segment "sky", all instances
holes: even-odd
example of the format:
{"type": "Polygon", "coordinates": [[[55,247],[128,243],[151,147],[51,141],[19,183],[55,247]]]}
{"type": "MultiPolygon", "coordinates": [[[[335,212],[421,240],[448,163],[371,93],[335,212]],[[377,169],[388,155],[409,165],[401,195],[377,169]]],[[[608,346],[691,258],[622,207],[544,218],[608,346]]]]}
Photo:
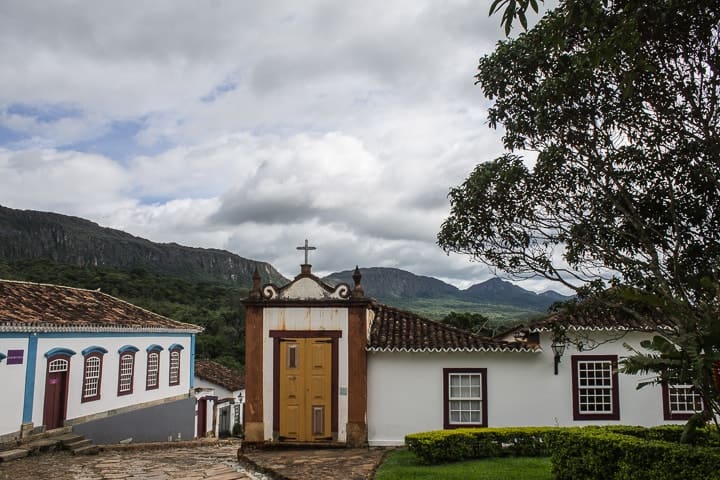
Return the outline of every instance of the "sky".
{"type": "MultiPolygon", "coordinates": [[[[321,275],[356,267],[392,267],[442,279],[462,289],[501,273],[460,255],[447,255],[436,243],[436,235],[449,212],[448,189],[460,184],[476,165],[502,155],[501,132],[490,129],[485,118],[490,104],[474,81],[478,60],[504,38],[499,16],[488,17],[489,3],[460,0],[332,1],[154,0],[150,2],[5,0],[0,5],[0,204],[11,208],[41,210],[77,216],[154,241],[227,250],[250,259],[270,262],[289,279],[298,273],[304,254],[296,250],[306,239],[318,249],[309,254],[314,273],[321,275]]],[[[537,279],[519,284],[534,291],[562,288],[537,279]]]]}

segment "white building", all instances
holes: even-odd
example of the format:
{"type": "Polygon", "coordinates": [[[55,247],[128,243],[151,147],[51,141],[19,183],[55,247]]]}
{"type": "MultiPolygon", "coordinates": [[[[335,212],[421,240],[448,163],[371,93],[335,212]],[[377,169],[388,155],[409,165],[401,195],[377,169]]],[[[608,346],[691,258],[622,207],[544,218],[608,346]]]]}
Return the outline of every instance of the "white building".
{"type": "Polygon", "coordinates": [[[245,391],[243,378],[241,372],[231,369],[211,360],[199,359],[195,361],[195,385],[194,390],[197,401],[197,409],[196,436],[201,437],[211,435],[217,438],[232,435],[236,424],[241,426],[243,422],[242,415],[245,391]]]}
{"type": "Polygon", "coordinates": [[[246,304],[246,383],[245,436],[247,442],[336,442],[351,445],[401,445],[407,433],[460,427],[559,426],[602,424],[655,425],[682,421],[701,407],[698,397],[686,387],[635,389],[640,378],[617,373],[618,360],[629,353],[623,342],[640,349],[640,342],[651,337],[659,325],[621,324],[611,319],[565,320],[562,327],[570,338],[582,337],[582,341],[563,343],[564,350],[558,364],[551,345],[554,340],[550,323],[541,322],[505,339],[486,338],[380,304],[364,296],[357,268],[354,276],[355,286],[339,285],[332,288],[310,273],[310,265],[303,265],[301,273],[289,284],[280,288],[270,285],[260,288],[258,277],[246,304]]]}
{"type": "Polygon", "coordinates": [[[192,396],[195,335],[201,331],[200,327],[171,320],[100,292],[52,285],[0,280],[0,373],[6,394],[0,397],[0,441],[14,440],[30,431],[70,425],[78,432],[98,443],[111,443],[132,438],[134,442],[192,438],[194,431],[194,400],[192,396]]]}

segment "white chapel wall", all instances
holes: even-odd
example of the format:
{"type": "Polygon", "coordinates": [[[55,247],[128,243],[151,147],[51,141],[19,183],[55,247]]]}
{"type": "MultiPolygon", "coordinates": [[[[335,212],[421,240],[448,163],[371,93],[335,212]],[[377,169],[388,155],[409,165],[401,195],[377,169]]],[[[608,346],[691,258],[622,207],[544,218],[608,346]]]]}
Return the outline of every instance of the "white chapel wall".
{"type": "MultiPolygon", "coordinates": [[[[598,424],[618,424],[651,426],[670,422],[664,421],[661,388],[657,386],[635,389],[642,377],[619,374],[620,421],[573,421],[571,355],[610,355],[627,356],[629,352],[622,346],[623,341],[635,346],[649,335],[629,333],[622,339],[602,345],[591,351],[578,352],[574,346],[568,346],[559,366],[559,375],[554,375],[550,335],[542,334],[543,353],[498,352],[480,353],[368,353],[368,429],[370,445],[393,445],[402,444],[407,433],[443,429],[443,368],[487,368],[488,427],[516,426],[560,426],[598,424]]],[[[607,340],[608,334],[597,334],[607,340]]]]}
{"type": "Polygon", "coordinates": [[[20,337],[0,337],[0,352],[7,356],[9,350],[23,350],[23,360],[21,364],[7,364],[7,357],[0,362],[0,376],[5,394],[0,396],[0,436],[20,431],[22,421],[25,385],[25,380],[27,365],[28,339],[20,337]]]}
{"type": "Polygon", "coordinates": [[[264,309],[263,328],[263,410],[264,436],[267,441],[272,441],[273,413],[273,339],[269,337],[270,330],[339,330],[343,333],[338,342],[339,355],[338,384],[340,392],[333,392],[334,395],[338,395],[338,441],[343,443],[346,439],[346,427],[348,416],[348,399],[347,394],[341,395],[341,392],[347,392],[348,378],[348,308],[306,307],[273,307],[264,309]]]}

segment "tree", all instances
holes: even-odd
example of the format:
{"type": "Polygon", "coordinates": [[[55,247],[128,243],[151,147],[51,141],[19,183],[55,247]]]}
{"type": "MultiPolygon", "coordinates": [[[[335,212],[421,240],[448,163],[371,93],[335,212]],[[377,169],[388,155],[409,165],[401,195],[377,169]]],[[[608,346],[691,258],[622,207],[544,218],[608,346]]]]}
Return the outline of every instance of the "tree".
{"type": "Polygon", "coordinates": [[[489,319],[483,315],[478,313],[462,312],[455,312],[453,311],[446,315],[441,321],[445,324],[480,335],[492,337],[495,333],[495,329],[489,326],[489,319]]]}
{"type": "MultiPolygon", "coordinates": [[[[631,315],[643,314],[621,300],[632,297],[663,313],[677,328],[670,338],[698,367],[691,378],[720,414],[709,365],[720,357],[720,297],[720,40],[720,0],[679,1],[675,0],[561,0],[557,8],[545,14],[536,26],[515,38],[500,42],[494,52],[480,59],[477,78],[486,96],[495,102],[487,115],[491,128],[505,127],[503,142],[509,153],[477,166],[463,184],[450,190],[451,211],[438,234],[438,242],[447,252],[459,252],[520,278],[540,275],[591,296],[612,284],[613,305],[631,315]],[[524,150],[538,153],[534,164],[517,154],[524,150]]],[[[505,5],[504,25],[518,17],[523,25],[529,1],[497,0],[492,6],[496,10],[505,5]]]]}

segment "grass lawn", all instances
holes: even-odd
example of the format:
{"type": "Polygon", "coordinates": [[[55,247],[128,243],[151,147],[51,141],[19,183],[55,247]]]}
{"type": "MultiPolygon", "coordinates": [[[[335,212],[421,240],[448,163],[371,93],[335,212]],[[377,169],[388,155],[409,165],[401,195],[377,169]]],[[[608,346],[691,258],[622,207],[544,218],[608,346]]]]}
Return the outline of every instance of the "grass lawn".
{"type": "Polygon", "coordinates": [[[545,457],[511,457],[476,460],[437,465],[425,465],[410,451],[403,449],[389,452],[384,462],[378,469],[374,480],[444,479],[449,480],[464,480],[470,478],[477,478],[485,480],[552,480],[550,459],[545,457]]]}

